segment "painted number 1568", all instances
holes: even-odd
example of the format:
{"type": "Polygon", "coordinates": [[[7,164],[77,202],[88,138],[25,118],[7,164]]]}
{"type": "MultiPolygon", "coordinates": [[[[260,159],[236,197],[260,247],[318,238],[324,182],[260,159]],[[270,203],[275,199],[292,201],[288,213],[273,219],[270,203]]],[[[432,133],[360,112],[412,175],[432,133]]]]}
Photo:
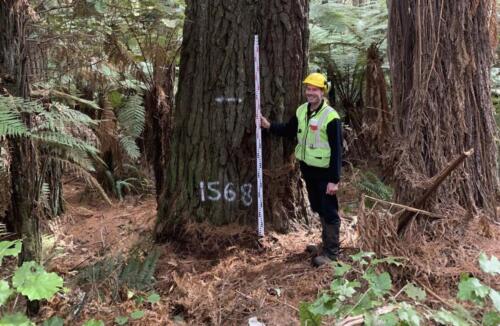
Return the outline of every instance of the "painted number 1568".
{"type": "Polygon", "coordinates": [[[239,197],[244,206],[249,206],[252,204],[252,184],[248,183],[241,185],[239,189],[234,184],[230,182],[225,185],[222,184],[218,181],[208,182],[206,183],[202,181],[200,183],[200,193],[201,201],[204,202],[208,199],[210,201],[215,201],[224,200],[230,202],[234,202],[239,197]]]}

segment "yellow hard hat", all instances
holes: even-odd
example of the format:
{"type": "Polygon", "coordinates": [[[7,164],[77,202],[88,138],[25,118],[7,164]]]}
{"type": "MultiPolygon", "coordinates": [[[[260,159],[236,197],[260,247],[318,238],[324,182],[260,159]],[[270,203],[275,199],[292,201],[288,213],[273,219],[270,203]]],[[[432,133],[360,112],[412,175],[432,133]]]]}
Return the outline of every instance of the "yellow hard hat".
{"type": "Polygon", "coordinates": [[[304,79],[303,84],[306,84],[314,86],[323,89],[325,93],[328,89],[328,85],[326,77],[323,74],[315,72],[317,73],[312,73],[310,74],[304,79]]]}

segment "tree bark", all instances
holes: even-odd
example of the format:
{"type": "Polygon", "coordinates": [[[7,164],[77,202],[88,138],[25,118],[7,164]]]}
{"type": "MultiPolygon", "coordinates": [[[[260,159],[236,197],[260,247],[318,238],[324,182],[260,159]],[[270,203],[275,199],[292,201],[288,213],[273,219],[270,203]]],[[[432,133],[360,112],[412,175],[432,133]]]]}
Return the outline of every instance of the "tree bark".
{"type": "Polygon", "coordinates": [[[368,48],[367,55],[367,61],[365,74],[363,91],[364,113],[362,117],[362,124],[364,129],[362,133],[362,142],[369,147],[369,152],[363,155],[375,158],[385,151],[387,137],[390,133],[390,115],[387,94],[387,87],[382,66],[383,61],[378,48],[374,43],[368,48]]]}
{"type": "Polygon", "coordinates": [[[64,212],[63,192],[62,179],[63,173],[63,169],[60,162],[52,160],[50,160],[45,179],[48,184],[50,192],[48,198],[48,206],[47,217],[54,218],[60,215],[64,212]]]}
{"type": "Polygon", "coordinates": [[[425,186],[429,178],[439,172],[449,160],[472,147],[475,154],[451,175],[428,200],[427,206],[442,204],[459,204],[471,210],[478,208],[493,209],[495,192],[498,187],[497,150],[495,144],[496,129],[490,95],[490,69],[493,58],[494,41],[487,32],[493,30],[491,15],[495,16],[495,2],[491,0],[470,0],[456,1],[434,0],[403,0],[391,2],[389,9],[389,45],[393,98],[392,103],[395,116],[395,134],[393,146],[394,174],[397,182],[396,193],[400,202],[411,203],[425,186]]]}
{"type": "MultiPolygon", "coordinates": [[[[255,224],[256,219],[255,116],[253,34],[259,34],[260,46],[262,113],[273,120],[286,121],[293,115],[301,99],[301,81],[306,71],[308,35],[307,17],[309,4],[306,0],[278,1],[217,0],[209,1],[186,1],[186,15],[181,59],[179,87],[176,102],[169,160],[165,172],[164,190],[159,199],[157,224],[155,231],[158,239],[176,235],[186,220],[207,221],[217,225],[235,222],[255,224]]],[[[291,222],[306,217],[306,206],[298,172],[292,157],[293,144],[276,138],[264,137],[263,147],[265,216],[268,225],[282,231],[288,230],[291,222]]]]}
{"type": "Polygon", "coordinates": [[[165,181],[165,167],[168,161],[169,145],[169,141],[174,100],[175,64],[170,64],[166,69],[162,69],[156,65],[154,69],[155,72],[154,85],[152,89],[147,91],[145,95],[145,101],[146,121],[144,135],[146,144],[145,149],[147,159],[150,165],[153,169],[155,180],[155,187],[157,200],[159,200],[165,181]]]}
{"type": "MultiPolygon", "coordinates": [[[[25,261],[41,261],[41,243],[39,217],[41,212],[38,205],[39,199],[39,174],[37,152],[31,140],[23,138],[14,138],[10,140],[11,160],[11,180],[12,190],[10,215],[18,233],[23,237],[23,245],[19,261],[20,265],[25,261]]],[[[0,2],[0,73],[10,75],[13,81],[13,85],[6,85],[9,92],[15,96],[29,98],[29,59],[29,48],[27,42],[28,31],[27,24],[31,20],[28,1],[24,0],[5,0],[0,2]]],[[[28,314],[35,314],[38,310],[38,301],[28,303],[28,314]]],[[[24,114],[23,119],[27,126],[31,127],[31,118],[24,114]]]]}
{"type": "Polygon", "coordinates": [[[0,189],[3,189],[0,192],[0,223],[6,224],[5,220],[6,214],[10,206],[11,198],[11,192],[10,173],[9,169],[10,165],[10,154],[8,150],[8,141],[4,140],[0,142],[0,189]]]}

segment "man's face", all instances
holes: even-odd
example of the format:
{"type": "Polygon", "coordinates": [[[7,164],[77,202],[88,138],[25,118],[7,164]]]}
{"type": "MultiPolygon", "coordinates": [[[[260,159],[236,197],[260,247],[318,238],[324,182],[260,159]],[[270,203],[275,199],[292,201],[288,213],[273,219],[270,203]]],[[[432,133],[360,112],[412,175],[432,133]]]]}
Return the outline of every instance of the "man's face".
{"type": "Polygon", "coordinates": [[[323,91],[322,89],[315,86],[310,85],[306,85],[305,93],[307,100],[307,102],[311,104],[311,105],[315,105],[319,104],[322,100],[323,96],[323,91]]]}

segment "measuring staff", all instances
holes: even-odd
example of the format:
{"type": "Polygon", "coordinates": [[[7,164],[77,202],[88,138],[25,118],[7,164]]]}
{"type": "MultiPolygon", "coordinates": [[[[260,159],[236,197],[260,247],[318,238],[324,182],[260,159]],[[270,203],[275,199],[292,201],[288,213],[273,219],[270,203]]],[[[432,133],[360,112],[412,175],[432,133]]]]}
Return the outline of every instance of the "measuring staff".
{"type": "Polygon", "coordinates": [[[294,116],[286,123],[269,122],[265,117],[261,117],[261,126],[276,135],[289,138],[297,138],[298,143],[295,149],[295,157],[299,160],[302,176],[305,181],[311,208],[320,215],[322,230],[322,249],[314,245],[307,246],[306,250],[314,255],[311,262],[315,266],[319,266],[337,259],[339,251],[339,242],[340,220],[338,212],[338,201],[336,195],[339,188],[341,169],[341,154],[342,134],[341,121],[339,115],[329,104],[325,96],[328,90],[328,85],[325,76],[319,73],[312,73],[304,80],[307,102],[298,107],[294,116]]]}

